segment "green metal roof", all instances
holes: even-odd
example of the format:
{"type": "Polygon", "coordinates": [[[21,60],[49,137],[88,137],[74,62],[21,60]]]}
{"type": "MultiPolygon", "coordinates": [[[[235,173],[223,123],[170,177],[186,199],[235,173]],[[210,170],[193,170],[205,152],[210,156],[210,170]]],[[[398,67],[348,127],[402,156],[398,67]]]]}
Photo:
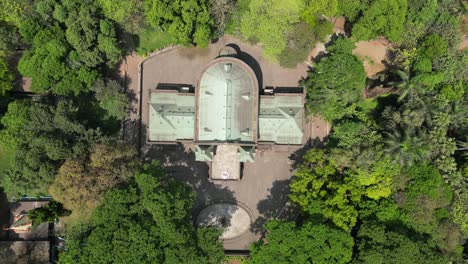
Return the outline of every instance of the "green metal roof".
{"type": "Polygon", "coordinates": [[[212,161],[214,156],[214,145],[205,146],[201,146],[197,145],[195,148],[195,160],[198,161],[212,161]]]}
{"type": "Polygon", "coordinates": [[[239,162],[254,162],[256,151],[256,150],[255,146],[239,146],[238,149],[238,158],[239,162]]]}
{"type": "Polygon", "coordinates": [[[162,91],[154,92],[154,91],[150,93],[150,98],[148,132],[149,141],[174,141],[184,139],[194,139],[195,99],[194,95],[180,93],[169,91],[162,91]]]}
{"type": "Polygon", "coordinates": [[[214,61],[204,72],[201,78],[198,89],[198,111],[197,115],[198,121],[198,141],[244,142],[255,142],[257,135],[257,113],[256,109],[258,100],[258,85],[254,72],[243,62],[234,58],[221,58],[214,61]]]}
{"type": "Polygon", "coordinates": [[[302,144],[303,138],[303,107],[304,103],[302,94],[289,94],[285,95],[265,96],[260,97],[259,126],[259,141],[271,141],[280,144],[302,144]]]}

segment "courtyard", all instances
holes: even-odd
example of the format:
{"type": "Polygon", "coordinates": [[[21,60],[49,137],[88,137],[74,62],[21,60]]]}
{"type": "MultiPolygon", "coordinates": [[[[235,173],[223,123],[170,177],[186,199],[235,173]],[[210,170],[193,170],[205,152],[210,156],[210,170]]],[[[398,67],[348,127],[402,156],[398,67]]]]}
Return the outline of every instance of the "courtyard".
{"type": "MultiPolygon", "coordinates": [[[[231,227],[235,229],[243,230],[238,234],[222,241],[226,250],[248,250],[252,242],[258,241],[264,232],[263,225],[269,219],[276,218],[286,204],[289,191],[288,186],[293,173],[293,165],[296,153],[301,151],[312,140],[322,140],[328,133],[330,128],[327,123],[316,117],[310,117],[304,118],[302,126],[303,130],[302,144],[289,145],[265,144],[258,144],[254,162],[242,162],[240,180],[214,180],[209,177],[213,162],[196,161],[195,156],[197,143],[185,140],[170,144],[156,144],[149,142],[147,137],[150,101],[150,91],[154,90],[160,85],[175,84],[191,88],[196,87],[205,66],[218,57],[221,50],[226,46],[233,47],[237,52],[238,58],[245,62],[255,73],[260,90],[267,88],[298,88],[300,80],[307,76],[308,66],[300,63],[295,69],[286,69],[264,57],[260,46],[245,43],[238,39],[229,36],[225,36],[205,49],[180,47],[171,47],[156,53],[142,61],[140,65],[140,75],[138,80],[139,90],[135,96],[140,103],[137,108],[141,123],[139,142],[142,157],[147,160],[156,159],[162,161],[171,177],[186,183],[192,187],[196,194],[196,198],[193,211],[193,219],[197,219],[200,212],[210,205],[223,203],[236,205],[246,211],[249,216],[249,220],[241,221],[242,225],[251,225],[247,228],[243,227],[231,227]]],[[[231,219],[223,219],[223,223],[227,221],[229,223],[231,219]]]]}

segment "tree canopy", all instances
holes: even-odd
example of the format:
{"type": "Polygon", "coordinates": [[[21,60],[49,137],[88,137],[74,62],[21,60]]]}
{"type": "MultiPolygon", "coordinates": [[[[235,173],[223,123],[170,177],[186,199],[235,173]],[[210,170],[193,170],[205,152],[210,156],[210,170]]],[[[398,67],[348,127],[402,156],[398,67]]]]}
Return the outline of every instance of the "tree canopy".
{"type": "Polygon", "coordinates": [[[360,100],[362,91],[365,87],[366,75],[361,61],[351,53],[355,45],[348,39],[338,38],[334,44],[329,49],[330,55],[320,60],[320,61],[309,75],[309,78],[303,83],[308,89],[308,108],[314,113],[319,113],[326,119],[330,121],[341,118],[345,113],[343,109],[360,100]]]}
{"type": "Polygon", "coordinates": [[[75,226],[69,233],[67,237],[67,250],[60,255],[59,263],[126,263],[130,262],[145,263],[155,262],[160,263],[221,263],[224,257],[222,246],[218,238],[219,234],[217,230],[206,228],[195,230],[191,222],[190,211],[194,197],[193,193],[188,186],[168,178],[159,164],[155,162],[145,166],[143,171],[135,176],[135,183],[124,189],[113,189],[106,194],[102,204],[92,215],[89,224],[75,226]]]}
{"type": "Polygon", "coordinates": [[[156,28],[160,27],[174,36],[177,42],[186,45],[194,43],[201,47],[207,47],[211,40],[214,35],[214,30],[215,28],[213,19],[210,14],[208,2],[205,0],[178,0],[174,1],[170,0],[147,0],[145,3],[145,15],[150,25],[156,28]]]}
{"type": "Polygon", "coordinates": [[[88,0],[84,1],[70,0],[63,1],[49,0],[39,0],[34,4],[34,14],[23,21],[20,25],[20,33],[26,40],[31,42],[31,48],[27,50],[20,60],[18,67],[21,74],[32,77],[31,90],[37,92],[51,91],[58,95],[78,94],[89,90],[100,73],[101,69],[114,66],[121,58],[122,52],[117,43],[117,37],[114,25],[111,21],[103,17],[94,1],[88,0]]]}
{"type": "Polygon", "coordinates": [[[120,142],[106,142],[106,143],[94,145],[88,157],[81,157],[78,159],[69,159],[61,166],[55,179],[49,190],[50,194],[58,201],[62,203],[68,209],[72,210],[74,214],[83,218],[89,215],[99,203],[105,192],[112,187],[126,183],[133,175],[135,168],[138,163],[135,159],[136,151],[125,144],[120,142]]]}
{"type": "Polygon", "coordinates": [[[271,221],[266,224],[267,233],[265,239],[267,243],[261,241],[253,245],[251,249],[251,260],[247,263],[331,263],[348,263],[351,259],[354,242],[352,237],[344,231],[321,224],[315,224],[308,222],[298,228],[294,223],[286,222],[271,221]]]}

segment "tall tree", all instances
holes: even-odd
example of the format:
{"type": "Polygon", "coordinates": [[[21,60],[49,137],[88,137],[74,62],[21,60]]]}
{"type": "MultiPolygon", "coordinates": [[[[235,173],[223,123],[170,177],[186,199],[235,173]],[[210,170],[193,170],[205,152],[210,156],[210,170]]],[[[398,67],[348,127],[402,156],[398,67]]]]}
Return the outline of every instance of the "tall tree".
{"type": "Polygon", "coordinates": [[[337,229],[321,224],[315,224],[309,221],[303,225],[298,227],[294,223],[286,222],[271,221],[267,223],[266,228],[268,233],[265,238],[266,242],[260,241],[253,245],[251,249],[251,260],[247,263],[340,263],[348,263],[351,259],[354,242],[351,235],[341,230],[337,229]]]}
{"type": "Polygon", "coordinates": [[[2,96],[8,91],[12,89],[12,88],[14,77],[9,68],[5,56],[2,56],[2,54],[0,54],[0,96],[2,96]]]}
{"type": "Polygon", "coordinates": [[[32,77],[31,90],[37,92],[45,92],[50,90],[59,95],[78,94],[89,90],[98,76],[101,69],[114,67],[121,58],[123,52],[118,45],[116,31],[113,23],[102,16],[94,1],[87,0],[83,1],[73,0],[62,1],[50,0],[40,0],[35,3],[35,13],[23,21],[20,26],[20,32],[24,38],[32,44],[30,49],[26,51],[19,63],[18,68],[21,74],[32,77]]]}
{"type": "Polygon", "coordinates": [[[149,0],[145,2],[145,11],[146,17],[150,25],[156,28],[160,27],[175,37],[177,42],[183,44],[188,45],[194,43],[201,47],[207,47],[214,35],[214,27],[213,18],[211,17],[207,0],[149,0]]]}
{"type": "Polygon", "coordinates": [[[449,260],[444,258],[431,243],[424,241],[422,237],[405,230],[401,231],[393,230],[375,222],[364,222],[360,228],[357,237],[357,241],[358,253],[356,258],[357,262],[368,263],[434,263],[447,263],[449,260]]]}
{"type": "Polygon", "coordinates": [[[407,10],[407,0],[375,0],[370,3],[369,8],[363,11],[363,15],[355,23],[352,30],[353,37],[359,40],[367,40],[375,38],[379,36],[384,36],[393,41],[397,41],[400,39],[403,32],[405,19],[407,10]]]}
{"type": "Polygon", "coordinates": [[[136,151],[122,142],[106,142],[108,143],[94,145],[89,156],[80,157],[80,159],[68,160],[61,166],[55,179],[49,190],[50,194],[58,201],[62,203],[68,209],[72,210],[74,214],[82,218],[90,215],[90,213],[99,204],[102,197],[107,190],[119,184],[126,183],[133,175],[135,167],[138,163],[135,159],[136,151]]]}
{"type": "Polygon", "coordinates": [[[4,128],[0,133],[1,144],[15,150],[15,157],[10,168],[2,174],[1,184],[10,196],[46,194],[48,186],[53,182],[58,167],[67,159],[76,158],[86,153],[91,144],[101,138],[101,133],[99,129],[92,129],[84,125],[79,120],[78,110],[73,103],[61,99],[56,106],[46,102],[33,102],[25,100],[10,102],[6,115],[0,120],[4,128]]]}
{"type": "Polygon", "coordinates": [[[115,118],[119,120],[124,120],[127,116],[127,111],[130,105],[129,99],[122,86],[120,83],[114,80],[105,81],[99,78],[93,86],[93,91],[94,89],[96,99],[99,101],[99,105],[106,111],[107,117],[111,118],[115,118]]]}
{"type": "Polygon", "coordinates": [[[287,46],[286,33],[292,30],[294,24],[300,22],[300,16],[305,6],[304,1],[300,0],[285,1],[279,0],[250,0],[248,11],[243,14],[241,19],[240,30],[244,37],[251,40],[262,43],[264,50],[266,56],[274,60],[276,56],[282,52],[287,46]]]}
{"type": "Polygon", "coordinates": [[[144,170],[135,176],[136,182],[126,189],[112,189],[105,195],[102,205],[92,214],[91,221],[86,226],[77,226],[70,231],[67,237],[67,250],[60,254],[59,263],[152,263],[221,263],[224,258],[222,246],[218,238],[219,232],[212,229],[201,229],[195,230],[192,224],[190,212],[194,197],[190,187],[167,177],[159,164],[155,162],[145,166],[144,170]]]}
{"type": "Polygon", "coordinates": [[[323,58],[315,67],[304,84],[308,90],[308,101],[307,106],[313,112],[321,115],[326,119],[330,121],[339,119],[345,115],[344,109],[359,101],[363,90],[365,86],[366,77],[362,63],[360,60],[351,53],[355,45],[348,39],[339,38],[329,49],[330,56],[323,58]]]}

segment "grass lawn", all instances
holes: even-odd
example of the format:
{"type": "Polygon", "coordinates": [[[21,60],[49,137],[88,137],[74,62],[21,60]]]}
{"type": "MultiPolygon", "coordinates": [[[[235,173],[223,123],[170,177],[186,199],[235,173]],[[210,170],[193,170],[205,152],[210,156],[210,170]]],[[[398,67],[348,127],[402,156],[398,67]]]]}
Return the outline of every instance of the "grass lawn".
{"type": "Polygon", "coordinates": [[[8,168],[10,164],[13,159],[14,155],[14,151],[9,151],[3,148],[4,147],[0,145],[0,172],[8,168]]]}
{"type": "Polygon", "coordinates": [[[173,37],[167,32],[163,32],[159,29],[148,28],[143,31],[137,35],[138,38],[136,51],[139,55],[143,56],[156,50],[163,48],[172,44],[175,42],[173,37]]]}

